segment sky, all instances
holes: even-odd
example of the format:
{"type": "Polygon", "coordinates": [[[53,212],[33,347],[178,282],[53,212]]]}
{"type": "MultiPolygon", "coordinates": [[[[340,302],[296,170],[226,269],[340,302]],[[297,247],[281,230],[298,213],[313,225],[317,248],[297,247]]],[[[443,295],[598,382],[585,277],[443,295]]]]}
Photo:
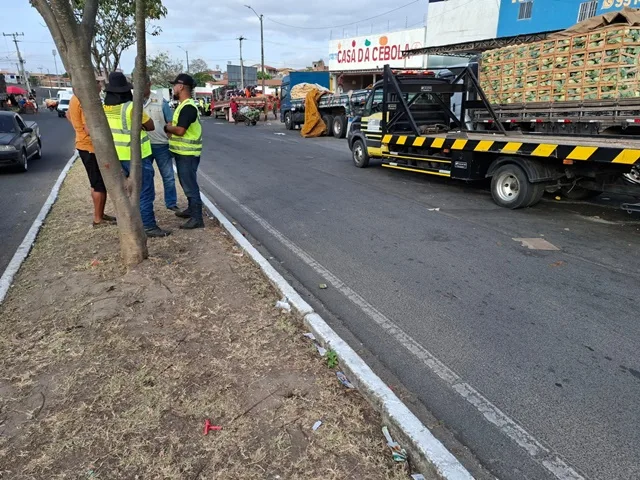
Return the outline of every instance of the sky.
{"type": "MultiPolygon", "coordinates": [[[[147,38],[148,57],[164,51],[186,64],[186,54],[181,48],[188,50],[190,60],[201,57],[212,70],[219,66],[225,72],[228,61],[239,65],[239,36],[248,38],[243,44],[244,65],[260,64],[260,23],[255,14],[243,5],[250,4],[258,13],[264,15],[265,64],[275,67],[303,68],[320,59],[328,60],[328,44],[330,39],[343,38],[358,34],[379,33],[423,26],[428,0],[402,0],[394,2],[387,0],[352,0],[339,3],[339,9],[326,2],[289,0],[162,0],[168,11],[167,17],[155,23],[163,29],[161,35],[147,38]]],[[[35,9],[31,7],[28,0],[13,0],[2,7],[3,18],[12,20],[3,23],[3,33],[23,33],[19,45],[28,72],[55,73],[53,50],[55,45],[43,20],[35,9]]],[[[15,46],[10,36],[0,40],[0,69],[15,71],[17,60],[15,46]]],[[[122,69],[128,73],[133,69],[135,46],[123,55],[122,69]]],[[[60,74],[64,69],[58,57],[57,68],[60,74]]]]}

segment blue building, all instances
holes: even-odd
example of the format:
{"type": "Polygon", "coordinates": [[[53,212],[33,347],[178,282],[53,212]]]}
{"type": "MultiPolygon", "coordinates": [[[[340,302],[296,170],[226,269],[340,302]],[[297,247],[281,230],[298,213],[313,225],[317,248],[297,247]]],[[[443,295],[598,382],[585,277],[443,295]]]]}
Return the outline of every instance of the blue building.
{"type": "Polygon", "coordinates": [[[498,37],[502,37],[564,29],[593,16],[621,10],[625,5],[640,9],[640,0],[501,0],[498,24],[498,37]]]}

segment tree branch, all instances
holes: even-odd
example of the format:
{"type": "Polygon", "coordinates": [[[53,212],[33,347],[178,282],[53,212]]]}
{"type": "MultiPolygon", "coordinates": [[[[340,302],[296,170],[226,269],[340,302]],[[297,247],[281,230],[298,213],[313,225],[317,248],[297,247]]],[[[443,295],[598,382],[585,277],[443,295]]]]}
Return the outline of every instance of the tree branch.
{"type": "Polygon", "coordinates": [[[82,19],[82,25],[81,27],[86,38],[89,40],[93,39],[95,31],[96,18],[98,10],[98,0],[85,0],[85,2],[82,19]]]}

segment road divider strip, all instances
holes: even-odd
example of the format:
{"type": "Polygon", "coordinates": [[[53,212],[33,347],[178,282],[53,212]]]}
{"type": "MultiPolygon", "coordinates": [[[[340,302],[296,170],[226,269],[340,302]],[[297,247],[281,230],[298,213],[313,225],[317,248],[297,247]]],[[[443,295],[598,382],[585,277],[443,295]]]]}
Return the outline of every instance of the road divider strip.
{"type": "Polygon", "coordinates": [[[34,244],[38,234],[46,218],[57,198],[62,184],[68,173],[71,167],[78,157],[77,151],[68,161],[58,177],[49,195],[36,218],[6,268],[0,279],[0,304],[4,301],[9,290],[17,273],[30,252],[34,244]]]}

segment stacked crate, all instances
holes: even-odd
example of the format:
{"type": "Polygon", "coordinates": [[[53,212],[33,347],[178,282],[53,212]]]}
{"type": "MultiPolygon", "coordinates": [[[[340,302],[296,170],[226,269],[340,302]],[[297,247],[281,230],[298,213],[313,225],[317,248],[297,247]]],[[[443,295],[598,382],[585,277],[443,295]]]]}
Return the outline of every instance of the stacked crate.
{"type": "Polygon", "coordinates": [[[640,97],[640,75],[638,71],[640,64],[640,28],[632,27],[612,26],[588,33],[576,34],[570,37],[511,46],[489,51],[482,54],[480,73],[481,85],[491,103],[498,104],[537,102],[581,101],[640,97]]]}

